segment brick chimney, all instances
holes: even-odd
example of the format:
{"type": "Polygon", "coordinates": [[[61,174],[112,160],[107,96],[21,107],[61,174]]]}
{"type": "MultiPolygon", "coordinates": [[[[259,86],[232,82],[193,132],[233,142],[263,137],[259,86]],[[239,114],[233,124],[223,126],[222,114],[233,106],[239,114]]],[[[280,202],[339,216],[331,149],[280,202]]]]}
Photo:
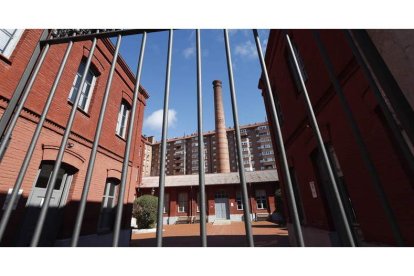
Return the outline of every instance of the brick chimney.
{"type": "Polygon", "coordinates": [[[224,112],[222,98],[222,82],[219,80],[213,80],[214,99],[215,119],[216,142],[217,164],[217,173],[226,173],[230,172],[230,167],[228,145],[228,141],[226,132],[224,112]]]}

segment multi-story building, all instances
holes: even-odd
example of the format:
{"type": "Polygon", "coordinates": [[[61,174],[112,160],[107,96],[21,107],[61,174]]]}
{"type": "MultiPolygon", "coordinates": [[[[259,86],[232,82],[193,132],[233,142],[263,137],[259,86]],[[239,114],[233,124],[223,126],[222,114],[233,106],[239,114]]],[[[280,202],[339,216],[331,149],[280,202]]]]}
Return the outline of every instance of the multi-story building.
{"type": "MultiPolygon", "coordinates": [[[[241,136],[243,167],[246,172],[247,192],[250,214],[244,214],[248,209],[242,203],[239,170],[239,166],[236,155],[235,129],[225,128],[224,108],[222,102],[222,84],[220,80],[213,80],[215,117],[215,130],[203,134],[204,149],[206,197],[208,222],[213,222],[217,220],[244,220],[246,215],[252,219],[267,218],[278,219],[281,205],[277,205],[276,195],[279,185],[268,124],[264,122],[240,126],[241,136]]],[[[197,133],[186,136],[167,140],[165,189],[166,190],[164,206],[164,224],[172,224],[183,220],[187,222],[199,220],[199,181],[198,177],[199,169],[198,158],[200,147],[197,133]]],[[[160,141],[153,145],[153,152],[151,176],[143,178],[142,185],[138,186],[137,194],[152,194],[157,195],[159,182],[160,141]]]]}
{"type": "Polygon", "coordinates": [[[143,159],[142,164],[142,176],[145,177],[150,176],[151,174],[152,154],[152,150],[153,136],[148,137],[142,136],[142,143],[143,147],[141,148],[142,152],[141,154],[143,159]]]}
{"type": "MultiPolygon", "coordinates": [[[[129,174],[126,182],[123,214],[121,226],[120,245],[128,245],[130,237],[130,218],[135,189],[140,180],[141,164],[139,149],[145,103],[149,96],[141,86],[135,119],[130,116],[135,78],[122,57],[118,57],[102,128],[96,160],[86,205],[79,245],[110,245],[117,203],[128,128],[134,126],[129,165],[129,174]]],[[[39,245],[67,245],[71,238],[84,184],[96,128],[115,48],[108,38],[98,39],[79,104],[52,195],[46,220],[39,245]]],[[[2,240],[2,245],[28,245],[32,237],[39,215],[40,208],[43,204],[49,179],[55,163],[65,129],[80,83],[91,48],[91,41],[76,41],[73,45],[31,159],[20,190],[18,199],[15,205],[2,240]]],[[[68,44],[64,43],[50,46],[32,87],[0,163],[2,174],[0,178],[0,217],[4,220],[4,211],[28,149],[33,135],[68,44]]],[[[0,114],[4,123],[6,108],[11,105],[11,100],[25,77],[25,71],[42,35],[47,34],[47,30],[0,30],[0,114]]]]}
{"type": "MultiPolygon", "coordinates": [[[[348,224],[356,244],[414,245],[414,226],[413,115],[413,79],[408,72],[412,72],[414,53],[412,49],[413,30],[360,30],[356,31],[328,30],[319,31],[319,37],[310,30],[294,30],[286,32],[279,30],[271,30],[266,51],[266,63],[278,118],[281,125],[290,173],[302,230],[304,234],[305,245],[349,245],[350,235],[346,234],[344,225],[348,224]],[[300,76],[300,71],[309,94],[332,171],[330,176],[305,104],[306,99],[300,76]],[[286,34],[290,36],[298,67],[293,58],[286,34]],[[341,200],[347,223],[339,211],[341,200]],[[335,199],[335,181],[339,195],[340,201],[335,199]]],[[[274,129],[270,98],[263,94],[271,129],[274,129]]],[[[280,177],[283,195],[287,195],[285,177],[280,177]]],[[[288,222],[289,232],[293,231],[292,220],[288,222]]],[[[261,90],[266,91],[263,79],[260,83],[261,90]]],[[[291,204],[290,199],[283,202],[291,204]]]]}
{"type": "MultiPolygon", "coordinates": [[[[242,147],[243,165],[246,171],[256,171],[276,168],[272,143],[267,122],[262,122],[241,126],[240,129],[242,141],[242,147]]],[[[166,167],[166,175],[198,174],[198,150],[199,150],[197,133],[167,140],[166,167]]],[[[204,143],[205,173],[218,173],[217,162],[217,148],[215,131],[209,131],[203,135],[204,143]]],[[[230,162],[230,171],[234,172],[238,171],[238,164],[236,152],[237,144],[236,146],[235,132],[233,128],[226,129],[230,162]]],[[[159,176],[159,170],[161,143],[158,141],[152,145],[151,176],[159,176]]]]}

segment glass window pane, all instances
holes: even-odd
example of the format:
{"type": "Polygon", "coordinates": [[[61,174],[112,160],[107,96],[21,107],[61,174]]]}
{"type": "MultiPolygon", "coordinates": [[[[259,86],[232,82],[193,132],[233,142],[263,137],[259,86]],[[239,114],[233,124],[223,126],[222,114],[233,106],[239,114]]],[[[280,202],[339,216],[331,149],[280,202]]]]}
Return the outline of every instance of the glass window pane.
{"type": "Polygon", "coordinates": [[[35,186],[35,187],[40,188],[46,188],[49,180],[49,178],[53,169],[53,166],[50,164],[45,164],[41,166],[41,170],[36,183],[35,186]]]}

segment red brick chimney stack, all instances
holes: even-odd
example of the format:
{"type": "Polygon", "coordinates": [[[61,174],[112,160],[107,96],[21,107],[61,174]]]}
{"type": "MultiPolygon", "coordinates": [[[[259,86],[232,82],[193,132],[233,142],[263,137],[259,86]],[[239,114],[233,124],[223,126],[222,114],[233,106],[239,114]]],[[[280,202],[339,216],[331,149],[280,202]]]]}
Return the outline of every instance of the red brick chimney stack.
{"type": "Polygon", "coordinates": [[[222,98],[222,82],[219,80],[213,80],[214,97],[215,117],[216,144],[217,150],[217,169],[218,173],[226,173],[230,172],[230,167],[228,145],[228,141],[226,133],[225,121],[223,105],[222,98]]]}

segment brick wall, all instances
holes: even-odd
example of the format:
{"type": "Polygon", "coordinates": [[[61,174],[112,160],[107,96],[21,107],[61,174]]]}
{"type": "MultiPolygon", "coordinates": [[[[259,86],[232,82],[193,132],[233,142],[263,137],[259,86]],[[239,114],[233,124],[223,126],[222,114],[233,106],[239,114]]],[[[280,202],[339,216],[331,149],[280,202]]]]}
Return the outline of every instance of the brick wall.
{"type": "MultiPolygon", "coordinates": [[[[125,100],[132,105],[132,96],[134,84],[134,78],[122,59],[118,58],[102,129],[101,136],[84,219],[82,234],[96,233],[105,184],[108,177],[120,179],[126,140],[114,134],[121,101],[125,100]]],[[[73,143],[73,147],[65,151],[63,162],[73,166],[78,170],[73,179],[64,212],[64,218],[58,238],[67,238],[71,236],[78,205],[82,192],[85,176],[107,79],[112,59],[113,47],[108,41],[99,40],[92,61],[92,66],[98,75],[87,114],[78,108],[69,142],[73,143]]],[[[82,59],[87,57],[92,42],[87,41],[74,44],[44,126],[22,186],[23,194],[17,210],[13,213],[5,242],[9,244],[23,217],[26,203],[37,175],[40,164],[43,160],[55,160],[57,153],[72,105],[68,100],[69,93],[79,65],[82,59]]],[[[51,46],[34,84],[15,129],[9,146],[0,166],[3,173],[0,179],[0,205],[3,206],[5,194],[14,184],[23,159],[56,74],[67,44],[51,46]]],[[[0,82],[0,115],[3,113],[42,31],[38,30],[26,30],[9,60],[0,59],[0,79],[5,80],[0,82]]],[[[141,172],[142,155],[140,151],[143,114],[148,95],[142,87],[134,121],[134,129],[126,191],[124,202],[125,206],[123,228],[128,227],[135,193],[135,188],[141,181],[141,172]]]]}

